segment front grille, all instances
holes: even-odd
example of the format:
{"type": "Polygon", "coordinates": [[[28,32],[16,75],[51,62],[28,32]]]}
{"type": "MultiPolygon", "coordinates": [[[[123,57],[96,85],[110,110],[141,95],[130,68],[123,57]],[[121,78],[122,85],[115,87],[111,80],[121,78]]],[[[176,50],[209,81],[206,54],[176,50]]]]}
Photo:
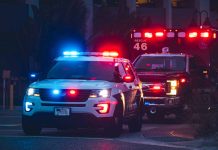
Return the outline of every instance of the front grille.
{"type": "Polygon", "coordinates": [[[164,83],[143,83],[142,88],[144,97],[145,96],[151,97],[149,96],[156,97],[161,97],[166,96],[166,84],[164,83]],[[152,90],[152,87],[155,85],[161,85],[161,89],[159,90],[152,90]]]}
{"type": "Polygon", "coordinates": [[[149,97],[162,97],[166,96],[166,93],[164,92],[151,92],[143,91],[143,94],[146,98],[146,96],[149,97]]]}
{"type": "Polygon", "coordinates": [[[165,104],[165,100],[163,99],[156,99],[154,100],[145,100],[146,103],[155,104],[165,104]]]}
{"type": "Polygon", "coordinates": [[[40,94],[40,97],[42,101],[57,102],[83,102],[87,101],[90,95],[91,91],[92,90],[76,90],[77,92],[77,94],[73,96],[71,96],[67,94],[67,90],[60,90],[60,94],[56,95],[52,94],[52,90],[48,89],[41,89],[39,90],[40,94]]]}

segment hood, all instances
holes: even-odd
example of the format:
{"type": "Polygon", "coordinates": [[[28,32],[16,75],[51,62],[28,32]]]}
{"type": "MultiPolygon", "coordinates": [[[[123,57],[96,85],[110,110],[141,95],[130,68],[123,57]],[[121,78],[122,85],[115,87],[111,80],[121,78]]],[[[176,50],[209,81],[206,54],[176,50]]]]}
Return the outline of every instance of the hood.
{"type": "Polygon", "coordinates": [[[137,73],[139,77],[142,82],[166,82],[166,80],[171,79],[175,79],[179,78],[183,76],[183,77],[187,75],[187,73],[181,72],[177,72],[173,71],[175,72],[139,72],[137,73]]]}
{"type": "Polygon", "coordinates": [[[79,80],[61,79],[48,79],[44,80],[32,83],[30,86],[30,87],[35,88],[40,88],[51,89],[49,88],[58,89],[107,89],[112,87],[113,85],[113,83],[107,81],[97,80],[79,80]]]}

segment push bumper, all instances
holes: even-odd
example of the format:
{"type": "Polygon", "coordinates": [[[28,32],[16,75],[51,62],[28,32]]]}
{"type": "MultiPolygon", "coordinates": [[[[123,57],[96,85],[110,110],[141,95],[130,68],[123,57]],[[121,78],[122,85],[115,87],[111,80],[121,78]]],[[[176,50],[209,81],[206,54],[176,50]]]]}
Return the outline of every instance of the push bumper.
{"type": "Polygon", "coordinates": [[[24,115],[22,117],[24,118],[21,120],[30,122],[36,124],[41,127],[56,128],[91,128],[95,127],[97,128],[102,127],[106,127],[112,124],[113,122],[113,117],[108,117],[98,118],[91,114],[79,113],[81,114],[72,114],[69,116],[55,116],[54,114],[50,113],[37,113],[32,116],[28,116],[24,115]]]}
{"type": "Polygon", "coordinates": [[[173,112],[178,111],[179,108],[182,108],[181,99],[180,97],[144,97],[144,104],[145,112],[148,113],[148,112],[153,113],[151,112],[156,113],[157,111],[161,112],[159,111],[169,112],[169,113],[173,112]]]}

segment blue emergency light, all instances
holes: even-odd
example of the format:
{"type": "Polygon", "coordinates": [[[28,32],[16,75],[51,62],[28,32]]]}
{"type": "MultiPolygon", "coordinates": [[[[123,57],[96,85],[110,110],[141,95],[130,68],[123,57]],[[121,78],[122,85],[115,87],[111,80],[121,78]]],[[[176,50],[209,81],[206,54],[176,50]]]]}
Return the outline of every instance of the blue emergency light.
{"type": "Polygon", "coordinates": [[[51,92],[55,95],[59,95],[60,94],[60,90],[56,89],[55,89],[51,92]]]}
{"type": "Polygon", "coordinates": [[[80,53],[76,51],[64,51],[63,54],[65,56],[78,56],[80,53]]]}
{"type": "Polygon", "coordinates": [[[36,74],[35,73],[31,73],[30,76],[32,78],[36,78],[36,74]]]}

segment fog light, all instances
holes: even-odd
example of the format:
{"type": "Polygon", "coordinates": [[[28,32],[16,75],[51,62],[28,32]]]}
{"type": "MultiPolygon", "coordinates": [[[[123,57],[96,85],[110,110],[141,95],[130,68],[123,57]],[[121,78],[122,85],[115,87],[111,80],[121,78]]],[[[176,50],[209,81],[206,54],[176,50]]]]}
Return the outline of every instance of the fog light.
{"type": "Polygon", "coordinates": [[[31,102],[25,102],[25,110],[26,112],[30,112],[33,108],[32,105],[33,107],[33,103],[31,102]]]}
{"type": "Polygon", "coordinates": [[[109,112],[109,104],[107,103],[99,103],[101,104],[97,104],[96,108],[97,106],[97,110],[100,114],[104,114],[109,112]]]}

